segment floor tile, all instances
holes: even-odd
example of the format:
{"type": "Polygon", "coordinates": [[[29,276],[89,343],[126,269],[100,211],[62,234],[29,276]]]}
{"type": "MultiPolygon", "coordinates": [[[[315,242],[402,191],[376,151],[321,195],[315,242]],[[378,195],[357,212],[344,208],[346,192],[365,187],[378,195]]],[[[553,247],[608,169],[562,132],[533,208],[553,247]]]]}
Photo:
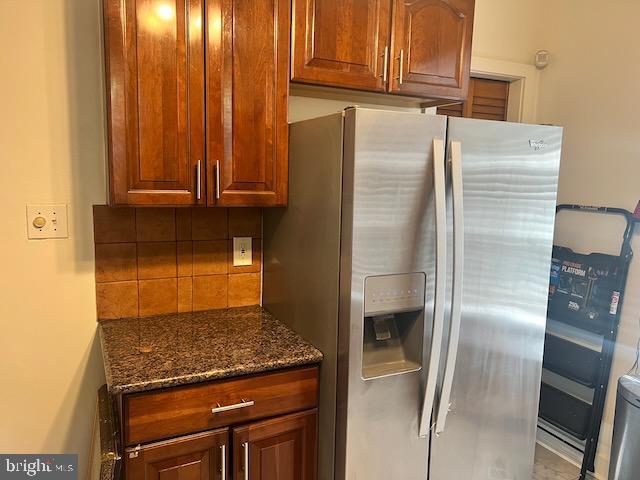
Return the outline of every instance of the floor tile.
{"type": "Polygon", "coordinates": [[[533,476],[533,480],[575,480],[579,478],[580,471],[579,468],[541,445],[537,444],[536,445],[534,471],[533,476]]]}

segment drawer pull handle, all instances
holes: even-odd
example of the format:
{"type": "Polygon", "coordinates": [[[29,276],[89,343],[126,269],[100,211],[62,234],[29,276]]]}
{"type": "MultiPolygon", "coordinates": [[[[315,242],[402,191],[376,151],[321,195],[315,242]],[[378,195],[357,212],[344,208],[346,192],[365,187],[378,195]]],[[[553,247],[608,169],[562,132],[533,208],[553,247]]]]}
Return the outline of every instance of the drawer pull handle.
{"type": "Polygon", "coordinates": [[[214,414],[232,410],[240,409],[250,407],[254,405],[255,401],[242,399],[240,403],[235,404],[226,406],[221,406],[218,403],[217,406],[211,409],[211,413],[214,414]]]}

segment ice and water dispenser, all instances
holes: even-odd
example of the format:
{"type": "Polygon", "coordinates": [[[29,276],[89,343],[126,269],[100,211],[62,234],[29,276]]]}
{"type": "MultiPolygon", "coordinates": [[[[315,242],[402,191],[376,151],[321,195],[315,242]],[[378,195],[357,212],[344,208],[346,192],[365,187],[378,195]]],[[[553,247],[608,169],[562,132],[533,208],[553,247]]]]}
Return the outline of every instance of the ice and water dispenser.
{"type": "Polygon", "coordinates": [[[424,325],[425,287],[426,278],[424,273],[410,273],[390,275],[372,276],[365,278],[364,299],[362,377],[365,380],[417,371],[421,369],[424,325]]]}

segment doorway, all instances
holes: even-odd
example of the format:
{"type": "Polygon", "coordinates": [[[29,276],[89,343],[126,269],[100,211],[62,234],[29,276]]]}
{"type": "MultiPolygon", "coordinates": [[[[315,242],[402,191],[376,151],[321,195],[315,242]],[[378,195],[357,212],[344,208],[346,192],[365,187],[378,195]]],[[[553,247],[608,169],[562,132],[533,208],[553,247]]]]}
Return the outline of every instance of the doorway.
{"type": "Polygon", "coordinates": [[[508,117],[509,95],[510,85],[509,81],[478,78],[471,78],[467,100],[462,102],[440,105],[437,109],[438,114],[456,117],[474,118],[479,119],[499,121],[507,121],[508,117]]]}

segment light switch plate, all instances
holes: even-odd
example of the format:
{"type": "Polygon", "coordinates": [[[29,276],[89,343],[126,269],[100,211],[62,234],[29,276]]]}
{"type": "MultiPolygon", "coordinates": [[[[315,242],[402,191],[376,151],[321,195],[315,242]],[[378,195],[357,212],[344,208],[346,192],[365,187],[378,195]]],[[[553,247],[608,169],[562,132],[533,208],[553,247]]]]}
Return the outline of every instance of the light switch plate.
{"type": "Polygon", "coordinates": [[[233,266],[248,266],[252,265],[252,237],[233,237],[233,266]]]}
{"type": "Polygon", "coordinates": [[[67,205],[63,204],[51,204],[47,205],[27,205],[26,209],[27,225],[27,232],[29,240],[30,239],[68,238],[68,228],[67,205]]]}

